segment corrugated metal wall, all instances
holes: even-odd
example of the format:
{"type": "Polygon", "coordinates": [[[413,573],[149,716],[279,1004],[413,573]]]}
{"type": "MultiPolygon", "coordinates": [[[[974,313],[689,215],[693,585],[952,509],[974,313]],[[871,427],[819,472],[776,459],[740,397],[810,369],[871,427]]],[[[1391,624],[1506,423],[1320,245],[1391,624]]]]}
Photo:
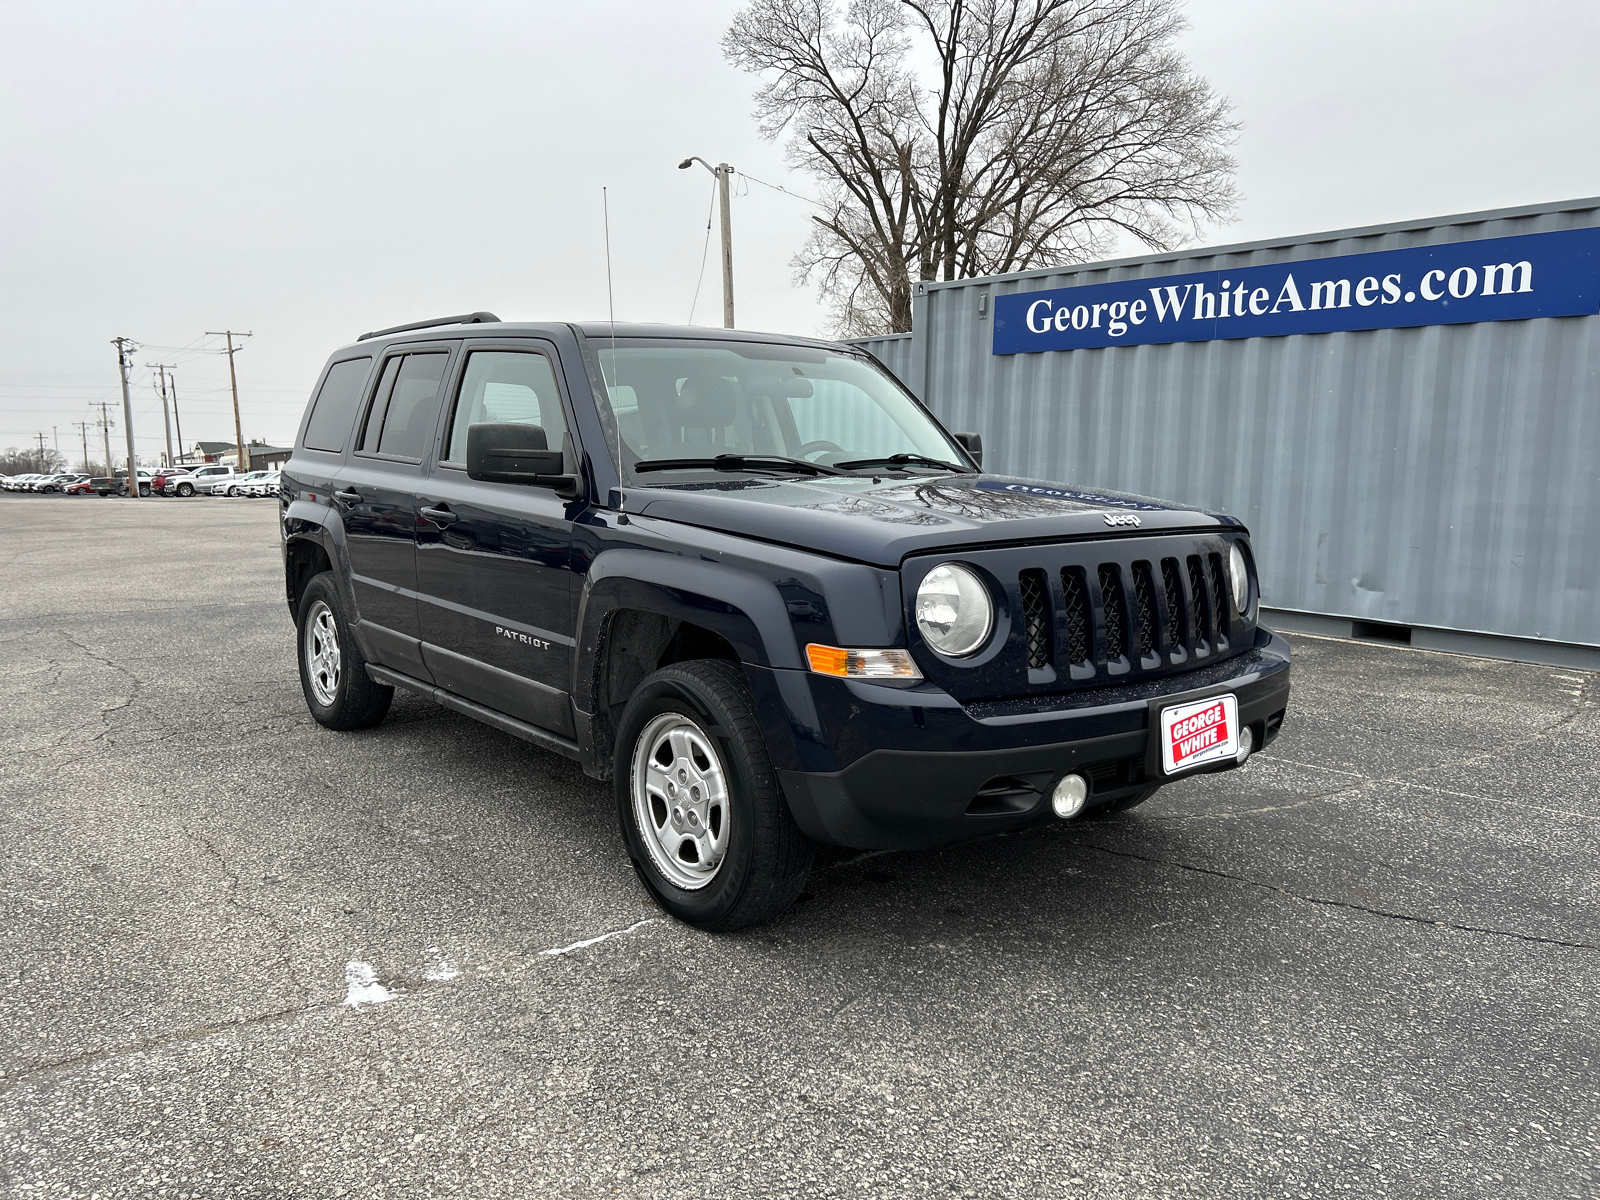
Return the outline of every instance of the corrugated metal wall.
{"type": "Polygon", "coordinates": [[[1090,265],[1056,272],[918,285],[913,336],[865,341],[951,428],[981,431],[990,471],[1161,496],[1235,513],[1251,527],[1268,606],[1343,617],[1600,646],[1600,316],[1577,317],[993,356],[992,299],[1000,294],[1599,225],[1599,199],[1090,265]]]}
{"type": "Polygon", "coordinates": [[[915,334],[905,333],[879,337],[852,340],[851,344],[866,350],[879,359],[890,371],[904,382],[910,383],[909,374],[915,351],[915,334]]]}

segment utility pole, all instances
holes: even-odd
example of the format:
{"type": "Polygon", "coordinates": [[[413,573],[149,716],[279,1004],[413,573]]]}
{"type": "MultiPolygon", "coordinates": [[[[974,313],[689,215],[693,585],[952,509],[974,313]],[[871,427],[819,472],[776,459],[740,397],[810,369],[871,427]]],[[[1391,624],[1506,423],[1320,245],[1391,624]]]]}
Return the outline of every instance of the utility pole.
{"type": "Polygon", "coordinates": [[[87,430],[92,422],[73,422],[72,425],[80,429],[82,440],[83,457],[82,462],[82,468],[85,473],[89,473],[89,462],[87,450],[87,430]]]}
{"type": "Polygon", "coordinates": [[[129,370],[131,366],[131,355],[138,347],[132,340],[120,336],[111,341],[118,349],[119,366],[123,403],[128,462],[128,497],[137,499],[140,495],[129,389],[129,370]]]}
{"type": "Polygon", "coordinates": [[[721,236],[724,312],[724,327],[730,329],[735,328],[731,229],[730,182],[734,169],[724,162],[714,167],[697,156],[692,156],[679,163],[679,169],[686,169],[697,161],[715,176],[718,182],[721,223],[721,236]]]}
{"type": "Polygon", "coordinates": [[[242,431],[234,359],[236,348],[232,341],[233,336],[248,337],[253,335],[249,332],[237,334],[232,330],[208,332],[207,336],[226,336],[236,429],[237,456],[236,469],[241,474],[250,471],[248,449],[242,435],[242,431]]]}
{"type": "Polygon", "coordinates": [[[35,435],[38,443],[37,462],[41,475],[46,467],[45,450],[45,435],[41,432],[35,435]]]}
{"type": "Polygon", "coordinates": [[[184,444],[181,432],[181,414],[179,410],[175,382],[175,371],[169,371],[168,380],[170,384],[174,419],[176,427],[178,442],[178,450],[181,458],[187,460],[187,453],[184,448],[184,444]]]}
{"type": "Polygon", "coordinates": [[[146,364],[147,368],[152,368],[158,371],[160,382],[159,388],[162,406],[166,445],[166,466],[170,467],[174,464],[172,436],[172,430],[167,401],[166,374],[166,368],[164,364],[146,364]]]}
{"type": "Polygon", "coordinates": [[[58,427],[52,425],[52,435],[55,452],[59,457],[59,438],[58,427]]]}
{"type": "Polygon", "coordinates": [[[105,401],[100,402],[101,412],[100,425],[104,442],[105,466],[106,476],[114,479],[114,472],[112,464],[109,437],[109,430],[111,422],[106,411],[107,405],[105,401]]]}

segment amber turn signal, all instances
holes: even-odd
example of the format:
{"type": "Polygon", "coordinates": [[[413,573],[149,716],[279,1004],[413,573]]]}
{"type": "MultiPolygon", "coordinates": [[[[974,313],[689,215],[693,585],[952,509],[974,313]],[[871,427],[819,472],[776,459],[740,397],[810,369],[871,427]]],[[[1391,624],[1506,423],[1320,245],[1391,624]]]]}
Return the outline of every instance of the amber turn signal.
{"type": "Polygon", "coordinates": [[[817,673],[844,678],[919,680],[923,676],[905,649],[847,649],[811,643],[806,648],[807,659],[811,669],[817,673]]]}

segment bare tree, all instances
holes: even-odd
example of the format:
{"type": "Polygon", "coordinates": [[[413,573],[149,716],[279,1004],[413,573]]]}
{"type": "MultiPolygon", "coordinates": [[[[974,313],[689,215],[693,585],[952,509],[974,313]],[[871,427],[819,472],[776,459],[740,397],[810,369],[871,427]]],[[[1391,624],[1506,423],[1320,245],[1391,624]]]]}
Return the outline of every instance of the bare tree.
{"type": "Polygon", "coordinates": [[[736,16],[722,43],[729,61],[763,78],[755,98],[763,135],[775,139],[788,133],[790,161],[817,177],[825,211],[795,262],[803,279],[817,278],[841,334],[909,331],[913,281],[964,278],[1080,261],[1105,254],[1124,232],[1155,250],[1171,249],[1198,235],[1202,222],[1228,219],[1235,204],[1230,109],[1173,47],[1183,25],[1176,0],[852,0],[842,12],[834,0],[754,0],[736,16]]]}

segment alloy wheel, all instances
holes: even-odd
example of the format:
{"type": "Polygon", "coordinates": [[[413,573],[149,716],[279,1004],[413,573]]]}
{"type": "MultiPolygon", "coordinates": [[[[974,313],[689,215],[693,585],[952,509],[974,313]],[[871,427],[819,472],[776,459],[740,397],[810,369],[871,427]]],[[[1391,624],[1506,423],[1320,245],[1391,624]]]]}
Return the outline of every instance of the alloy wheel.
{"type": "Polygon", "coordinates": [[[731,807],[726,774],[712,740],[697,724],[682,714],[669,712],[654,717],[639,734],[633,753],[631,788],[636,827],[657,869],[674,885],[685,890],[697,890],[711,883],[726,856],[730,836],[731,807]]]}
{"type": "Polygon", "coordinates": [[[319,704],[330,708],[337,700],[341,676],[342,659],[334,613],[324,601],[316,600],[308,613],[304,627],[302,652],[311,689],[319,704]]]}

